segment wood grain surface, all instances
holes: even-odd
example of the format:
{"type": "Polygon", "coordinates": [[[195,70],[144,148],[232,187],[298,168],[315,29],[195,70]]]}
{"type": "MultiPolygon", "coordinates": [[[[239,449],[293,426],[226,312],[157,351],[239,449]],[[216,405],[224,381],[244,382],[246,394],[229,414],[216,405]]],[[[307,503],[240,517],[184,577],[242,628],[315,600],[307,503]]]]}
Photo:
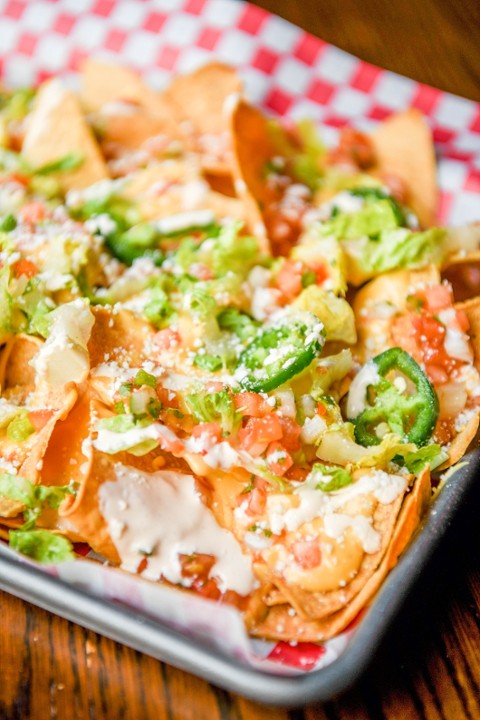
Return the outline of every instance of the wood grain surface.
{"type": "MultiPolygon", "coordinates": [[[[0,720],[84,720],[146,720],[418,720],[477,720],[480,716],[480,575],[479,488],[474,492],[442,548],[409,601],[367,673],[356,686],[340,698],[324,704],[291,711],[268,708],[218,690],[203,681],[133,651],[0,592],[0,720]]],[[[480,3],[476,0],[449,1],[445,0],[317,0],[262,0],[257,3],[362,58],[446,90],[480,101],[480,3]]]]}

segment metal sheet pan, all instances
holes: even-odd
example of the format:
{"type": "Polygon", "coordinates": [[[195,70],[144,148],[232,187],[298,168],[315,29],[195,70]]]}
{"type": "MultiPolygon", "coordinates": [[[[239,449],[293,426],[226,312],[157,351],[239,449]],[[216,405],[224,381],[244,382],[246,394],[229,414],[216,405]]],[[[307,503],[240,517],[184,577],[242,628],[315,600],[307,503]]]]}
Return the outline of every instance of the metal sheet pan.
{"type": "Polygon", "coordinates": [[[480,473],[480,450],[475,450],[464,457],[465,463],[450,477],[429,510],[418,533],[391,573],[355,632],[345,652],[329,666],[293,677],[273,675],[247,667],[234,659],[128,607],[102,599],[70,585],[17,558],[9,549],[0,543],[0,589],[6,591],[56,614],[172,665],[202,677],[223,688],[243,695],[257,701],[280,706],[293,707],[316,701],[326,701],[350,687],[367,668],[381,642],[384,640],[393,621],[449,529],[480,473]]]}

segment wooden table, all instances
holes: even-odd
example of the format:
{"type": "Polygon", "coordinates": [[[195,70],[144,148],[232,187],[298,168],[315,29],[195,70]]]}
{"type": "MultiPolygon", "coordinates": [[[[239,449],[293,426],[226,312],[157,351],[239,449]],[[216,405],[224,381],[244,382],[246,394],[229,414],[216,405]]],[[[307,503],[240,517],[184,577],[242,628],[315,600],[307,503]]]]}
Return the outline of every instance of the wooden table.
{"type": "MultiPolygon", "coordinates": [[[[290,712],[261,706],[214,688],[199,679],[148,658],[0,592],[1,623],[0,644],[0,720],[92,719],[217,720],[341,720],[456,720],[480,718],[480,547],[478,514],[480,489],[474,494],[447,541],[363,679],[343,697],[320,706],[290,712]]],[[[399,0],[263,0],[257,4],[279,14],[327,40],[371,62],[479,101],[480,95],[480,5],[477,1],[419,0],[416,4],[399,0]]]]}

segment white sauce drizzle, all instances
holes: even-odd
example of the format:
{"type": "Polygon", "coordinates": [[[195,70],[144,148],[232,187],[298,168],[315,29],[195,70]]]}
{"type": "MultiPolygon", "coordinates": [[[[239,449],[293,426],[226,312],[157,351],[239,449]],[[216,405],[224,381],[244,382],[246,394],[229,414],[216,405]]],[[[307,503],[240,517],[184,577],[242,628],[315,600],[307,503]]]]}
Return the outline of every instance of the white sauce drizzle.
{"type": "Polygon", "coordinates": [[[219,526],[208,508],[203,504],[195,486],[194,476],[171,471],[160,471],[150,474],[119,464],[115,464],[116,482],[105,482],[99,489],[100,509],[108,524],[112,539],[121,558],[123,568],[135,572],[143,555],[148,555],[148,566],[141,574],[148,579],[157,580],[162,576],[172,583],[188,584],[182,576],[178,554],[204,553],[217,557],[209,576],[215,577],[221,590],[231,589],[244,596],[253,589],[255,581],[249,558],[242,553],[240,546],[233,534],[219,526]]]}
{"type": "Polygon", "coordinates": [[[380,380],[378,369],[375,363],[369,361],[360,370],[353,380],[350,386],[347,402],[347,418],[355,418],[366,408],[366,398],[368,386],[375,386],[380,380]]]}

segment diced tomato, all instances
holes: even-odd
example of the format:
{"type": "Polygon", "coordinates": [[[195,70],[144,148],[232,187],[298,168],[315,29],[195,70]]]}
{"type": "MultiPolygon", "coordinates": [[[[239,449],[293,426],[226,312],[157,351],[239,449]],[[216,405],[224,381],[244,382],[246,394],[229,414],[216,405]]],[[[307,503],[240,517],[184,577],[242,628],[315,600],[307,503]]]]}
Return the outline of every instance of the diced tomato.
{"type": "Polygon", "coordinates": [[[166,328],[155,333],[153,340],[156,346],[161,350],[169,350],[174,348],[178,346],[181,342],[181,338],[178,332],[170,328],[166,328]]]}
{"type": "Polygon", "coordinates": [[[226,389],[226,385],[224,383],[217,381],[208,381],[205,387],[206,394],[222,392],[226,389]]]}
{"type": "Polygon", "coordinates": [[[183,454],[184,447],[182,442],[176,437],[172,438],[162,437],[159,438],[160,448],[165,451],[174,454],[179,455],[183,454]]]}
{"type": "Polygon", "coordinates": [[[321,552],[318,540],[302,540],[294,543],[292,547],[292,552],[297,563],[299,565],[305,570],[316,568],[321,562],[321,552]]]}
{"type": "Polygon", "coordinates": [[[182,570],[181,571],[183,577],[196,577],[206,580],[208,577],[211,570],[215,563],[215,559],[212,555],[201,553],[194,553],[191,555],[179,555],[182,570]]]}
{"type": "Polygon", "coordinates": [[[315,272],[316,276],[316,281],[319,286],[330,276],[328,266],[324,263],[317,263],[310,268],[315,272]]]}
{"type": "Polygon", "coordinates": [[[272,408],[267,401],[267,400],[257,393],[253,392],[241,392],[234,395],[233,398],[236,409],[244,416],[259,418],[269,414],[272,410],[272,408]]]}
{"type": "Polygon", "coordinates": [[[35,201],[27,204],[22,207],[19,213],[22,222],[32,224],[36,224],[44,220],[46,215],[46,209],[44,204],[39,201],[35,201]]]}
{"type": "Polygon", "coordinates": [[[316,412],[317,410],[317,414],[323,417],[327,415],[327,410],[324,404],[320,402],[317,405],[316,412]]]}
{"type": "Polygon", "coordinates": [[[286,479],[297,482],[304,482],[309,474],[309,470],[305,468],[301,468],[295,465],[286,472],[285,477],[286,479]]]}
{"type": "Polygon", "coordinates": [[[263,488],[259,487],[255,487],[245,496],[247,500],[247,507],[245,511],[247,515],[253,516],[257,516],[262,515],[265,509],[266,503],[266,492],[263,488]]]}
{"type": "Polygon", "coordinates": [[[329,162],[333,164],[350,165],[357,168],[365,169],[371,166],[375,161],[374,149],[369,137],[365,134],[352,128],[346,127],[342,129],[338,146],[329,152],[328,157],[329,162]]]}
{"type": "Polygon", "coordinates": [[[21,276],[25,276],[29,278],[33,277],[38,274],[39,270],[37,266],[31,261],[25,258],[23,258],[14,263],[12,267],[14,275],[17,279],[21,276]]]}
{"type": "Polygon", "coordinates": [[[299,295],[302,290],[302,275],[304,271],[303,263],[289,260],[285,260],[279,272],[276,277],[276,284],[281,291],[284,298],[287,302],[292,300],[299,295]]]}
{"type": "Polygon", "coordinates": [[[393,318],[391,326],[391,333],[393,344],[400,347],[410,354],[418,361],[422,361],[421,348],[417,341],[417,335],[413,328],[412,317],[417,317],[412,312],[407,315],[400,316],[397,318],[393,318]]]}
{"type": "Polygon", "coordinates": [[[35,430],[38,431],[42,429],[50,419],[53,414],[53,410],[44,409],[46,410],[35,410],[28,413],[28,417],[35,430]]]}
{"type": "Polygon", "coordinates": [[[429,287],[422,291],[421,296],[423,296],[426,302],[427,309],[434,314],[446,308],[451,307],[452,303],[452,292],[450,286],[444,284],[440,284],[429,287]]]}
{"type": "Polygon", "coordinates": [[[270,442],[281,439],[283,434],[282,426],[280,419],[276,413],[271,413],[263,418],[249,418],[244,428],[241,428],[238,434],[239,441],[245,450],[255,457],[261,455],[266,449],[270,442]]]}
{"type": "Polygon", "coordinates": [[[301,432],[301,428],[296,421],[288,417],[280,417],[279,419],[282,430],[282,444],[289,452],[294,452],[300,449],[300,443],[299,439],[301,432]]]}
{"type": "Polygon", "coordinates": [[[136,571],[139,575],[140,574],[145,571],[148,565],[148,559],[147,557],[143,557],[140,561],[136,571]]]}
{"type": "Polygon", "coordinates": [[[439,365],[431,364],[426,364],[426,371],[429,378],[434,385],[440,385],[448,382],[449,376],[445,369],[439,365]]]}
{"type": "Polygon", "coordinates": [[[464,310],[456,310],[456,319],[460,330],[466,333],[470,329],[470,325],[468,317],[464,310]]]}
{"type": "Polygon", "coordinates": [[[293,459],[282,444],[276,441],[268,445],[266,457],[267,463],[272,472],[279,476],[283,476],[293,465],[293,459]]]}
{"type": "Polygon", "coordinates": [[[209,436],[219,442],[223,439],[222,432],[222,428],[218,422],[211,422],[207,423],[201,423],[197,425],[193,428],[191,433],[193,437],[198,438],[205,434],[209,436]]]}
{"type": "Polygon", "coordinates": [[[212,272],[208,266],[202,263],[193,263],[189,269],[189,274],[198,279],[202,281],[207,281],[212,280],[214,276],[212,272]]]}
{"type": "Polygon", "coordinates": [[[174,408],[179,408],[179,403],[177,397],[174,393],[167,389],[159,386],[157,386],[156,391],[157,396],[163,407],[174,408]]]}

